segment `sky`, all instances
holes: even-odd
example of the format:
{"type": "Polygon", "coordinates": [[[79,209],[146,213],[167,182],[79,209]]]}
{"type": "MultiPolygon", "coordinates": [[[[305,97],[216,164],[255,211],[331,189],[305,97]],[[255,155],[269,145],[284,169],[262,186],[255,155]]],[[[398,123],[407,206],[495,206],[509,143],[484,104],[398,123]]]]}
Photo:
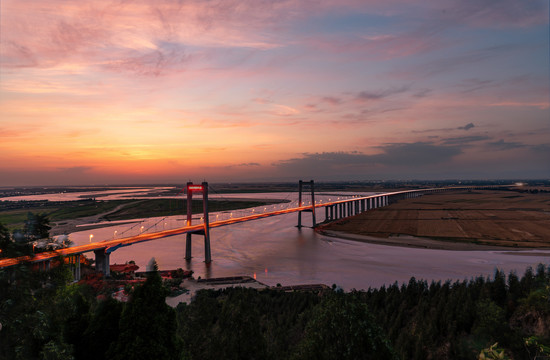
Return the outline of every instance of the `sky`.
{"type": "Polygon", "coordinates": [[[296,181],[446,179],[550,179],[549,0],[279,0],[158,0],[154,1],[66,0],[1,0],[0,5],[0,186],[35,185],[68,185],[209,182],[296,181]]]}

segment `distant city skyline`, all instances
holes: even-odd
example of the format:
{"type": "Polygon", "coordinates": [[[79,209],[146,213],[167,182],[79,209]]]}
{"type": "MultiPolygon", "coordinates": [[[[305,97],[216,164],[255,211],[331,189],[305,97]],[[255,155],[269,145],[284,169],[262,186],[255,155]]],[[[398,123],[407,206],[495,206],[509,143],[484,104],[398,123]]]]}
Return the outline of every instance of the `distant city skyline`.
{"type": "Polygon", "coordinates": [[[206,180],[212,182],[291,181],[301,178],[322,181],[392,179],[550,179],[549,1],[480,0],[374,0],[188,1],[25,1],[5,0],[0,3],[0,186],[171,183],[206,180]]]}

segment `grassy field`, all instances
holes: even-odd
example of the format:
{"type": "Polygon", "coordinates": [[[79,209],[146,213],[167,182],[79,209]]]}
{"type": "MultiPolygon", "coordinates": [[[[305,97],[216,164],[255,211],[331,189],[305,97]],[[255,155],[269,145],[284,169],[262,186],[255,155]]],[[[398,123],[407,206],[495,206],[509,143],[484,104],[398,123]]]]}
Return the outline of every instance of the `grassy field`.
{"type": "Polygon", "coordinates": [[[465,242],[499,246],[538,248],[550,247],[550,193],[513,193],[502,191],[476,191],[472,192],[433,194],[413,199],[402,200],[397,203],[332,223],[323,228],[330,230],[384,238],[396,235],[409,235],[440,240],[465,242]]]}
{"type": "MultiPolygon", "coordinates": [[[[28,212],[47,214],[52,223],[98,215],[107,214],[101,218],[107,220],[121,220],[159,216],[165,216],[181,214],[186,214],[186,200],[168,199],[145,199],[143,200],[126,200],[96,201],[90,200],[59,202],[49,202],[45,201],[33,202],[0,202],[0,223],[8,227],[10,231],[23,228],[28,212]]],[[[209,200],[209,211],[217,211],[232,210],[263,205],[269,203],[265,201],[227,201],[209,200]]],[[[192,205],[193,213],[202,212],[202,200],[193,200],[192,205]]]]}
{"type": "Polygon", "coordinates": [[[27,212],[38,213],[46,213],[52,222],[74,219],[82,217],[90,216],[110,211],[116,208],[117,206],[134,202],[136,200],[119,200],[106,202],[98,201],[82,200],[84,201],[50,202],[45,201],[19,202],[13,203],[3,202],[0,207],[0,222],[6,226],[11,230],[22,228],[27,217],[27,212]]]}
{"type": "MultiPolygon", "coordinates": [[[[159,216],[165,216],[182,214],[186,214],[187,205],[185,200],[152,199],[154,200],[143,200],[132,203],[115,212],[105,216],[105,220],[123,220],[159,216]]],[[[216,200],[209,200],[209,212],[241,209],[263,205],[269,203],[265,201],[238,201],[216,200]]],[[[202,200],[192,200],[192,213],[202,213],[202,200]]]]}

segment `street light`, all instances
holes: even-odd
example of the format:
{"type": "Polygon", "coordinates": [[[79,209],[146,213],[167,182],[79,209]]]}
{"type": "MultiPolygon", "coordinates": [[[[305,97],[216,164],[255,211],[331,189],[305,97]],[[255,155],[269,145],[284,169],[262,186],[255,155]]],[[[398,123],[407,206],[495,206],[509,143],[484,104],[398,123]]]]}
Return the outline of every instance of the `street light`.
{"type": "Polygon", "coordinates": [[[89,242],[91,243],[93,236],[93,234],[90,234],[89,238],[89,242]]]}

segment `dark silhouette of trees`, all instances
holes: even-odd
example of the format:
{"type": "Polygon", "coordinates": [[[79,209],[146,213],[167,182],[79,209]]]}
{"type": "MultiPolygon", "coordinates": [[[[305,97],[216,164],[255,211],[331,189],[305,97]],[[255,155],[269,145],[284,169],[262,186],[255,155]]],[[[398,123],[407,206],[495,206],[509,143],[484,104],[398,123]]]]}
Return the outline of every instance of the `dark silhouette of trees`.
{"type": "Polygon", "coordinates": [[[368,310],[367,305],[352,294],[334,293],[324,297],[320,304],[313,308],[309,316],[310,318],[305,329],[304,336],[294,355],[293,359],[392,359],[396,358],[389,343],[385,338],[381,330],[368,310]]]}
{"type": "Polygon", "coordinates": [[[125,305],[120,318],[119,327],[119,335],[117,339],[108,350],[108,358],[117,360],[138,359],[177,359],[180,351],[176,335],[176,320],[175,311],[166,304],[165,299],[168,294],[167,289],[163,287],[161,278],[158,271],[153,271],[148,276],[147,280],[143,285],[136,288],[131,296],[131,300],[125,305]]]}
{"type": "Polygon", "coordinates": [[[413,278],[407,283],[348,293],[330,290],[314,293],[232,288],[216,291],[199,291],[190,304],[181,304],[174,310],[165,304],[166,291],[158,272],[153,272],[144,284],[135,288],[128,303],[121,303],[109,297],[99,301],[91,287],[71,283],[69,270],[62,265],[47,272],[34,272],[24,265],[9,271],[0,270],[0,354],[2,359],[148,359],[152,358],[173,359],[321,359],[325,358],[352,359],[471,359],[495,349],[512,359],[529,359],[535,354],[548,354],[550,341],[550,269],[545,265],[527,269],[521,279],[513,272],[506,277],[502,271],[496,271],[492,278],[479,277],[465,281],[427,282],[413,278]]]}
{"type": "Polygon", "coordinates": [[[27,241],[35,241],[40,239],[44,239],[49,237],[49,231],[51,230],[50,221],[46,213],[41,213],[35,214],[28,211],[27,218],[24,222],[24,228],[23,232],[27,241]]]}

